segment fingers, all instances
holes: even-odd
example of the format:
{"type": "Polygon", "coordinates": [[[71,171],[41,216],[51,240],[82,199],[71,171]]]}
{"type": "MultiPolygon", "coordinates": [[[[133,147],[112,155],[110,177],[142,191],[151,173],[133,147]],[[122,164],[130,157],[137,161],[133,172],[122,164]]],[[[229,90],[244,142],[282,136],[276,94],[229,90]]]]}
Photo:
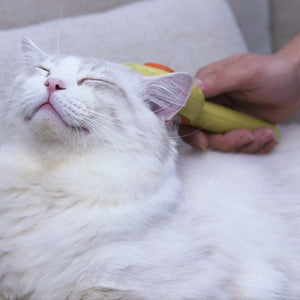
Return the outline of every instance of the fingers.
{"type": "MultiPolygon", "coordinates": [[[[195,83],[203,92],[206,98],[214,99],[221,103],[238,110],[272,121],[274,120],[268,117],[275,114],[271,109],[270,105],[266,104],[264,99],[269,97],[262,96],[266,92],[265,85],[265,70],[272,60],[265,55],[247,54],[238,54],[208,65],[200,69],[196,75],[195,79],[195,83]]],[[[268,153],[278,142],[274,132],[269,128],[261,128],[256,130],[236,129],[224,134],[214,134],[199,132],[195,133],[191,131],[184,139],[194,146],[203,150],[209,148],[223,152],[260,153],[268,153]]],[[[278,110],[278,106],[274,109],[278,110]]]]}
{"type": "Polygon", "coordinates": [[[228,92],[236,91],[236,90],[240,91],[244,89],[253,88],[252,84],[258,80],[257,76],[255,76],[256,70],[255,65],[260,62],[257,60],[261,60],[260,56],[252,54],[238,54],[214,63],[208,65],[200,69],[197,73],[195,77],[195,83],[203,92],[207,98],[210,98],[228,92]]]}
{"type": "Polygon", "coordinates": [[[251,131],[251,134],[252,132],[254,138],[253,142],[238,149],[237,150],[236,152],[247,153],[251,154],[252,153],[265,154],[271,151],[278,143],[278,141],[275,134],[273,130],[269,128],[262,128],[255,130],[251,131]]]}
{"type": "Polygon", "coordinates": [[[266,127],[251,131],[246,129],[236,129],[224,134],[206,134],[203,132],[194,128],[185,126],[181,126],[179,132],[179,133],[183,140],[190,144],[194,147],[204,151],[209,148],[222,152],[235,152],[246,153],[250,154],[253,153],[264,154],[269,152],[277,145],[278,141],[272,129],[266,127]]]}
{"type": "Polygon", "coordinates": [[[251,131],[244,129],[238,129],[229,132],[225,134],[207,134],[208,142],[210,148],[223,152],[237,152],[241,149],[248,146],[254,142],[255,138],[251,131]]]}

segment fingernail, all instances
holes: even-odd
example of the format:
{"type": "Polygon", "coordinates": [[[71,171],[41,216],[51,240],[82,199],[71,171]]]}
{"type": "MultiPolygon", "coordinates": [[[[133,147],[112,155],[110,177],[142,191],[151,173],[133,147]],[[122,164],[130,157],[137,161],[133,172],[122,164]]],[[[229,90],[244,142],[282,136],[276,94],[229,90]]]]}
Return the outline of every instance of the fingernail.
{"type": "Polygon", "coordinates": [[[275,139],[275,140],[277,139],[275,134],[273,130],[272,129],[268,129],[260,138],[259,142],[261,146],[266,144],[275,139]]]}
{"type": "Polygon", "coordinates": [[[237,144],[237,148],[240,148],[254,141],[255,139],[256,138],[252,135],[250,134],[248,134],[243,136],[238,140],[237,144]]]}
{"type": "Polygon", "coordinates": [[[199,79],[200,78],[195,78],[194,80],[194,84],[200,88],[203,86],[203,80],[199,79]]]}
{"type": "Polygon", "coordinates": [[[206,152],[207,148],[205,146],[201,145],[199,145],[200,149],[202,152],[206,152]]]}
{"type": "Polygon", "coordinates": [[[207,148],[208,147],[204,145],[202,141],[198,139],[199,140],[195,141],[194,146],[195,147],[201,151],[204,152],[206,152],[207,148]]]}

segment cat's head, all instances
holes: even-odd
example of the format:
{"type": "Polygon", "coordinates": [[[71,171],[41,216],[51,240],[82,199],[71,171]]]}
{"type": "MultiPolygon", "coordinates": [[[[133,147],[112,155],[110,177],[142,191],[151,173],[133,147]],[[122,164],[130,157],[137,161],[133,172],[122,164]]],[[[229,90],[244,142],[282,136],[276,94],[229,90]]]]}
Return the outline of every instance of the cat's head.
{"type": "Polygon", "coordinates": [[[6,117],[13,130],[17,130],[22,139],[33,144],[43,144],[49,147],[67,148],[69,152],[78,149],[98,147],[127,151],[132,149],[137,151],[139,147],[148,147],[166,138],[165,122],[171,119],[184,105],[189,95],[193,81],[189,74],[177,73],[156,77],[146,77],[138,74],[130,68],[124,65],[92,58],[84,58],[75,56],[57,55],[48,55],[28,39],[23,39],[22,44],[25,66],[19,73],[12,87],[10,101],[7,107],[6,117]]]}

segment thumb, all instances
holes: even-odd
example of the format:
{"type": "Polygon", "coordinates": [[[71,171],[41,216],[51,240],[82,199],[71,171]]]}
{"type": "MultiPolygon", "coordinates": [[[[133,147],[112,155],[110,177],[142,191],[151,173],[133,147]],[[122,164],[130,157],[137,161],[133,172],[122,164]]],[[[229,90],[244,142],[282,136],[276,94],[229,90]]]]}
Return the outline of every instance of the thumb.
{"type": "Polygon", "coordinates": [[[248,54],[238,54],[222,60],[215,62],[204,67],[199,69],[196,75],[194,81],[195,85],[199,87],[207,98],[214,97],[226,93],[234,91],[240,91],[247,88],[251,74],[251,65],[249,62],[248,54]]]}

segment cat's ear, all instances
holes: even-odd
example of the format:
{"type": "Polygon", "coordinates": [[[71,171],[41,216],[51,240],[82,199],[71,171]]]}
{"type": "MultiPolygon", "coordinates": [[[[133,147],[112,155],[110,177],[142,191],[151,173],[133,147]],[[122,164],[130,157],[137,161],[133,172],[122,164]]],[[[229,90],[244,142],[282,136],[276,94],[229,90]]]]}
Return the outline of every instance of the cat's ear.
{"type": "Polygon", "coordinates": [[[38,61],[42,60],[46,55],[41,49],[28,38],[27,37],[23,37],[22,40],[22,47],[23,53],[25,60],[25,62],[29,64],[33,64],[38,61]]]}
{"type": "Polygon", "coordinates": [[[177,114],[180,109],[184,106],[190,94],[193,84],[193,79],[189,74],[183,73],[178,72],[160,76],[146,77],[144,82],[146,90],[146,101],[149,105],[152,110],[158,117],[164,121],[168,121],[177,114]]]}

